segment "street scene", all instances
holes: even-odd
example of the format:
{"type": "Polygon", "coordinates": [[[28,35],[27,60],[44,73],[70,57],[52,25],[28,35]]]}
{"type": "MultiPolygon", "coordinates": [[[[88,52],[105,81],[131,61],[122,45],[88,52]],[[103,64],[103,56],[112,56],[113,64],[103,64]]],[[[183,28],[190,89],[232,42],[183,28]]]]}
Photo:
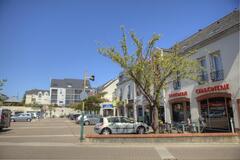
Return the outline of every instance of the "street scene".
{"type": "Polygon", "coordinates": [[[0,155],[0,159],[45,159],[118,160],[160,160],[240,160],[240,39],[240,0],[185,0],[181,1],[173,0],[166,1],[158,0],[131,0],[103,1],[63,0],[0,0],[0,7],[0,155]]]}

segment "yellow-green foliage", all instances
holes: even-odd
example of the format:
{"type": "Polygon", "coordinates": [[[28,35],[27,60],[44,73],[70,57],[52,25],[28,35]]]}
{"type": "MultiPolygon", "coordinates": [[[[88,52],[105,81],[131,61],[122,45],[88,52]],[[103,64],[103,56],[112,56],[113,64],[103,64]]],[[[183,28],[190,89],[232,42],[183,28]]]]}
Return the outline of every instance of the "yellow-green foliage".
{"type": "Polygon", "coordinates": [[[145,49],[143,44],[137,37],[134,32],[130,32],[130,36],[136,48],[135,52],[132,54],[128,53],[127,40],[126,42],[127,35],[122,27],[123,37],[120,43],[122,50],[121,52],[116,50],[114,47],[106,48],[99,48],[98,51],[103,55],[109,58],[118,64],[124,69],[125,73],[129,78],[133,80],[142,93],[148,101],[151,106],[157,106],[159,105],[161,90],[167,86],[171,81],[178,79],[186,79],[197,80],[198,74],[200,70],[199,64],[196,60],[192,60],[191,57],[195,52],[191,51],[187,53],[179,53],[180,49],[178,45],[176,45],[171,49],[167,51],[160,49],[155,48],[156,42],[160,39],[160,35],[154,34],[148,42],[145,49]]]}

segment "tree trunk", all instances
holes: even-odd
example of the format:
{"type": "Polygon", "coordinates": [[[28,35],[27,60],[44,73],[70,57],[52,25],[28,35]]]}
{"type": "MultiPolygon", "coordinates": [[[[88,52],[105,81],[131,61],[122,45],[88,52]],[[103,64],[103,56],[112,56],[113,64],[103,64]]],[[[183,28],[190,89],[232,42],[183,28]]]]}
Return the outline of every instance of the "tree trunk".
{"type": "Polygon", "coordinates": [[[152,108],[152,128],[155,134],[156,132],[157,134],[158,128],[159,130],[158,117],[158,109],[156,105],[155,104],[152,108]]]}

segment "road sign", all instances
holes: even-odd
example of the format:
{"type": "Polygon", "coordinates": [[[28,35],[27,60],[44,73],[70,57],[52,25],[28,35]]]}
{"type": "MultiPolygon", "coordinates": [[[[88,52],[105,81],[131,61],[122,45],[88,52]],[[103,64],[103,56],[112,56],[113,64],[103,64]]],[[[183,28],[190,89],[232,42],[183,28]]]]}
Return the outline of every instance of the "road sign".
{"type": "Polygon", "coordinates": [[[88,98],[88,94],[84,91],[80,93],[80,100],[84,100],[88,98]]]}

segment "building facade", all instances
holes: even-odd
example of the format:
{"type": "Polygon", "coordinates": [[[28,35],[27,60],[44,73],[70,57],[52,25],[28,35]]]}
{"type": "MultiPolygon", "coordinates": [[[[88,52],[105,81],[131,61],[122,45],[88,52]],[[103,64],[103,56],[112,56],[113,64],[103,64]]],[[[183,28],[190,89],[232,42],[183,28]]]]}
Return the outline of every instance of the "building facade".
{"type": "Polygon", "coordinates": [[[165,107],[166,113],[165,122],[178,122],[187,121],[188,117],[194,122],[198,123],[200,118],[204,119],[209,129],[221,131],[231,131],[231,120],[236,129],[240,129],[240,73],[239,38],[240,34],[239,29],[239,11],[233,11],[233,12],[215,22],[179,43],[182,54],[183,54],[192,49],[196,49],[197,53],[192,56],[192,58],[199,61],[199,63],[203,69],[199,75],[200,82],[196,82],[188,80],[179,80],[169,85],[166,96],[166,105],[165,107]]]}
{"type": "Polygon", "coordinates": [[[29,90],[25,92],[25,104],[35,104],[46,105],[50,104],[50,95],[48,90],[34,89],[33,90],[29,90]]]}
{"type": "MultiPolygon", "coordinates": [[[[116,96],[118,97],[118,101],[121,102],[117,107],[117,111],[118,115],[125,116],[133,119],[140,122],[144,122],[150,125],[151,123],[151,111],[149,103],[146,99],[141,93],[136,84],[131,80],[130,80],[123,72],[119,74],[119,82],[117,85],[116,96]]],[[[164,120],[164,113],[165,115],[164,108],[164,101],[162,98],[160,102],[161,102],[159,112],[159,119],[164,120]]],[[[163,90],[162,92],[161,96],[163,94],[163,90]]]]}
{"type": "Polygon", "coordinates": [[[112,116],[116,115],[116,107],[114,101],[114,94],[117,87],[118,79],[118,78],[111,80],[106,83],[97,89],[99,93],[104,93],[106,94],[102,97],[107,100],[105,101],[107,102],[105,102],[101,104],[100,115],[105,116],[112,116]]]}
{"type": "MultiPolygon", "coordinates": [[[[79,103],[81,101],[82,97],[83,85],[84,81],[79,79],[52,79],[51,82],[50,92],[51,104],[55,104],[59,106],[68,106],[75,103],[79,103]]],[[[93,90],[90,85],[90,84],[89,80],[86,80],[86,86],[85,90],[88,95],[91,94],[92,94],[93,90]]]]}

